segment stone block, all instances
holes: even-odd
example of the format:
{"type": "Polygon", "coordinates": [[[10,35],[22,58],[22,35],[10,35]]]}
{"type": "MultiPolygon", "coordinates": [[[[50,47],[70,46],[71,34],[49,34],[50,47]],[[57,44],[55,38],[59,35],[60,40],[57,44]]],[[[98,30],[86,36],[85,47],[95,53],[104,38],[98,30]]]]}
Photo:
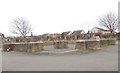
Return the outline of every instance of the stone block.
{"type": "Polygon", "coordinates": [[[75,49],[84,50],[86,50],[86,45],[85,41],[76,41],[75,49]]]}
{"type": "Polygon", "coordinates": [[[109,39],[108,41],[108,45],[115,45],[116,44],[116,40],[112,39],[109,39]]]}
{"type": "Polygon", "coordinates": [[[33,43],[31,44],[32,46],[32,52],[42,51],[43,49],[44,44],[42,43],[33,43]]]}
{"type": "Polygon", "coordinates": [[[97,40],[88,40],[84,43],[86,43],[86,49],[89,50],[95,50],[100,49],[100,42],[97,40]]]}
{"type": "Polygon", "coordinates": [[[54,48],[57,49],[67,49],[68,47],[68,42],[64,41],[55,41],[54,44],[54,48]]]}
{"type": "Polygon", "coordinates": [[[100,40],[100,47],[104,46],[108,46],[108,40],[100,40]]]}
{"type": "Polygon", "coordinates": [[[14,46],[14,44],[4,44],[3,47],[2,51],[7,51],[8,48],[11,52],[13,50],[14,46]]]}
{"type": "Polygon", "coordinates": [[[4,44],[3,46],[3,50],[6,51],[8,50],[5,50],[9,48],[12,49],[13,51],[22,52],[35,52],[43,50],[44,43],[43,45],[43,43],[31,42],[29,43],[20,43],[8,44],[4,44]]]}
{"type": "Polygon", "coordinates": [[[27,46],[29,45],[25,43],[15,43],[14,46],[13,51],[23,52],[27,52],[27,49],[31,49],[27,46]]]}

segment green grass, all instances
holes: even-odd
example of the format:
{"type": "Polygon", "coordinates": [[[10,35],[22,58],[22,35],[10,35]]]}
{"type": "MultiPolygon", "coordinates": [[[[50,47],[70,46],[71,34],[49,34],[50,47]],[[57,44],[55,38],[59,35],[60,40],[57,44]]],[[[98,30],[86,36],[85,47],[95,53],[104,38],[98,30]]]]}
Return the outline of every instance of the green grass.
{"type": "Polygon", "coordinates": [[[120,38],[117,38],[118,41],[120,41],[120,38]]]}
{"type": "Polygon", "coordinates": [[[102,40],[116,40],[116,38],[99,38],[102,40]]]}
{"type": "Polygon", "coordinates": [[[36,42],[43,42],[44,43],[49,41],[47,40],[40,40],[36,42]]]}

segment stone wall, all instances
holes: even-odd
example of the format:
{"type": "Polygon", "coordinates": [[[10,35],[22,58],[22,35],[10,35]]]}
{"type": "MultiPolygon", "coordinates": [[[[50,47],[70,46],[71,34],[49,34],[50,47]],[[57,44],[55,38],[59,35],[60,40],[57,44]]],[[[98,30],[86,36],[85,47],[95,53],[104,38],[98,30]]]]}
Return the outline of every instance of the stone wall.
{"type": "Polygon", "coordinates": [[[100,40],[100,44],[101,48],[103,46],[108,46],[108,40],[100,40]]]}
{"type": "Polygon", "coordinates": [[[112,39],[108,40],[106,41],[108,41],[108,45],[115,45],[116,44],[116,40],[112,39]]]}
{"type": "Polygon", "coordinates": [[[96,50],[100,49],[100,47],[104,46],[115,45],[116,44],[116,40],[109,39],[107,40],[85,40],[77,41],[76,44],[75,49],[86,50],[84,49],[89,50],[96,50]]]}
{"type": "Polygon", "coordinates": [[[3,51],[7,51],[7,49],[10,49],[14,51],[23,52],[35,52],[43,50],[43,48],[44,44],[42,43],[37,43],[31,42],[33,43],[20,43],[8,44],[4,44],[3,47],[3,51]]]}
{"type": "Polygon", "coordinates": [[[78,41],[74,40],[68,40],[68,43],[70,44],[74,44],[78,41]]]}
{"type": "Polygon", "coordinates": [[[91,50],[96,50],[100,48],[100,44],[99,41],[95,40],[88,40],[90,41],[86,41],[86,49],[91,50]]]}
{"type": "Polygon", "coordinates": [[[68,47],[68,42],[66,41],[55,41],[54,44],[54,48],[57,49],[67,49],[68,47]]]}
{"type": "Polygon", "coordinates": [[[82,41],[77,41],[76,44],[75,49],[86,50],[92,50],[99,49],[100,45],[99,41],[95,40],[80,40],[82,41]]]}
{"type": "Polygon", "coordinates": [[[116,44],[116,40],[112,39],[108,39],[104,40],[100,40],[100,46],[103,46],[114,45],[116,44]]]}
{"type": "Polygon", "coordinates": [[[44,43],[35,43],[31,44],[32,46],[32,52],[42,51],[44,46],[44,43]]]}
{"type": "Polygon", "coordinates": [[[4,44],[3,47],[2,51],[7,51],[7,49],[13,50],[14,44],[4,44]]]}
{"type": "Polygon", "coordinates": [[[53,45],[54,42],[52,41],[48,41],[50,42],[45,42],[44,44],[45,46],[49,46],[53,45]]]}
{"type": "Polygon", "coordinates": [[[29,48],[29,44],[23,43],[25,44],[18,43],[16,44],[14,44],[13,51],[25,52],[29,51],[27,50],[32,48],[29,48]]]}
{"type": "MultiPolygon", "coordinates": [[[[7,51],[7,49],[14,50],[12,51],[25,52],[33,52],[42,51],[43,49],[44,44],[46,47],[46,45],[50,46],[48,45],[53,45],[55,49],[67,49],[68,47],[68,41],[56,41],[53,43],[54,42],[49,43],[45,43],[47,44],[41,42],[37,42],[23,43],[16,43],[4,44],[3,47],[3,51],[7,51]]],[[[101,47],[104,46],[115,45],[116,44],[116,40],[108,39],[110,40],[80,40],[76,41],[75,49],[84,50],[97,50],[101,47]]]]}
{"type": "Polygon", "coordinates": [[[75,49],[86,50],[86,46],[85,41],[77,41],[75,47],[75,49]]]}

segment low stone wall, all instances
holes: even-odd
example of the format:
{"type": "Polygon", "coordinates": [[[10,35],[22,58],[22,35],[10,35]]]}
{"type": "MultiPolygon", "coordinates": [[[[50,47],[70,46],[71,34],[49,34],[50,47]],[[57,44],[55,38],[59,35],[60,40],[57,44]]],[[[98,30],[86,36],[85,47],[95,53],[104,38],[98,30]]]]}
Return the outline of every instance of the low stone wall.
{"type": "Polygon", "coordinates": [[[100,45],[99,41],[95,40],[80,40],[82,41],[77,41],[76,44],[75,49],[86,50],[94,50],[99,49],[100,45]]]}
{"type": "Polygon", "coordinates": [[[44,46],[44,43],[35,43],[31,44],[32,46],[32,52],[42,51],[44,46]]]}
{"type": "Polygon", "coordinates": [[[7,49],[13,50],[14,44],[4,44],[3,47],[2,51],[7,51],[7,49]]]}
{"type": "Polygon", "coordinates": [[[74,44],[78,41],[74,40],[68,40],[68,43],[70,44],[74,44]]]}
{"type": "Polygon", "coordinates": [[[116,40],[112,39],[109,39],[105,40],[100,40],[100,46],[103,46],[114,45],[116,44],[116,40]]]}
{"type": "Polygon", "coordinates": [[[54,48],[57,49],[67,49],[68,47],[68,42],[66,41],[55,41],[54,44],[54,48]]]}
{"type": "Polygon", "coordinates": [[[99,41],[95,40],[88,40],[90,41],[86,41],[86,49],[91,50],[96,50],[100,48],[100,44],[99,41]]]}
{"type": "Polygon", "coordinates": [[[77,41],[75,47],[75,49],[84,50],[86,50],[86,45],[84,40],[82,41],[77,41]]]}
{"type": "Polygon", "coordinates": [[[108,46],[108,40],[100,40],[100,44],[101,48],[103,46],[108,46]]]}
{"type": "Polygon", "coordinates": [[[28,50],[32,48],[29,48],[29,45],[28,44],[24,44],[18,43],[19,44],[14,44],[13,51],[26,52],[27,52],[28,50]]]}
{"type": "Polygon", "coordinates": [[[89,50],[95,50],[100,49],[100,47],[104,46],[115,45],[116,44],[116,40],[108,39],[110,40],[80,40],[76,42],[76,44],[75,49],[86,50],[84,49],[89,50]]]}
{"type": "Polygon", "coordinates": [[[23,52],[35,52],[43,50],[43,45],[44,47],[43,43],[36,43],[32,42],[30,43],[20,43],[8,44],[4,44],[3,47],[3,51],[7,51],[7,49],[10,49],[14,51],[23,52]]]}
{"type": "Polygon", "coordinates": [[[116,44],[116,40],[112,39],[108,40],[106,41],[108,41],[108,45],[115,45],[116,44]]]}
{"type": "Polygon", "coordinates": [[[51,42],[45,42],[44,44],[45,46],[49,46],[53,45],[53,41],[49,41],[51,42]]]}

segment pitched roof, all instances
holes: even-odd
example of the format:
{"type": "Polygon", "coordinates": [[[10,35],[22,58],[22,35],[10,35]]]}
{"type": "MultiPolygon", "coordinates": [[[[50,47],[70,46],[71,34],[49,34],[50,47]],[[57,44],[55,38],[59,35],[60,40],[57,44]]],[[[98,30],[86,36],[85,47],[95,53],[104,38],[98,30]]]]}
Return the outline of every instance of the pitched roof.
{"type": "Polygon", "coordinates": [[[102,28],[96,27],[98,29],[102,31],[108,31],[110,30],[106,30],[102,28]]]}
{"type": "Polygon", "coordinates": [[[67,35],[72,31],[66,31],[68,32],[63,32],[62,35],[67,35]]]}
{"type": "Polygon", "coordinates": [[[0,31],[0,36],[3,35],[0,31]]]}
{"type": "Polygon", "coordinates": [[[106,30],[102,28],[98,27],[95,27],[91,30],[96,29],[97,29],[101,31],[108,31],[110,30],[106,30]]]}
{"type": "Polygon", "coordinates": [[[82,34],[80,33],[84,30],[75,30],[77,31],[72,31],[74,32],[70,35],[75,35],[82,34]]]}

